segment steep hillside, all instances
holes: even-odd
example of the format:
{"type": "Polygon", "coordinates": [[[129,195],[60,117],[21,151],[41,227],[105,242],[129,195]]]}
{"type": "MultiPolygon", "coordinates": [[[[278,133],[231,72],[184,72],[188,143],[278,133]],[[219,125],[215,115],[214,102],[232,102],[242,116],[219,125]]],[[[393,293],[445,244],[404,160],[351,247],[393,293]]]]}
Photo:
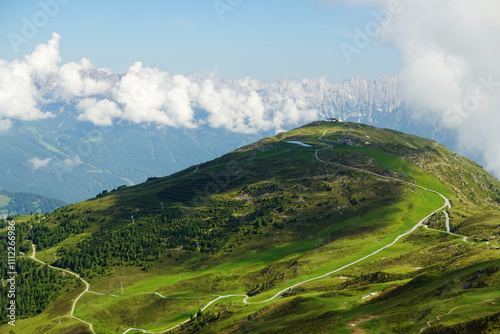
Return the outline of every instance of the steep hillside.
{"type": "MultiPolygon", "coordinates": [[[[434,141],[354,123],[317,122],[276,136],[264,139],[206,163],[194,166],[164,178],[152,178],[140,185],[104,191],[94,199],[63,208],[38,220],[30,217],[18,222],[20,250],[32,255],[31,243],[36,244],[36,259],[53,265],[54,277],[40,282],[40,286],[51,286],[50,302],[37,308],[37,315],[29,312],[31,292],[19,293],[20,304],[15,333],[137,333],[141,330],[216,333],[351,333],[404,333],[435,332],[438,328],[460,326],[493,333],[495,329],[487,328],[497,320],[500,253],[497,237],[500,231],[500,183],[475,163],[457,155],[434,141]],[[82,277],[78,289],[65,288],[59,280],[73,274],[82,277]],[[57,268],[70,270],[63,275],[57,268]]],[[[28,276],[37,269],[25,267],[20,273],[28,276]]],[[[19,263],[34,265],[34,260],[21,257],[19,263]]]]}
{"type": "Polygon", "coordinates": [[[0,216],[15,215],[27,215],[36,213],[43,214],[53,211],[68,204],[64,202],[56,199],[54,199],[30,193],[15,193],[0,189],[0,216]]]}

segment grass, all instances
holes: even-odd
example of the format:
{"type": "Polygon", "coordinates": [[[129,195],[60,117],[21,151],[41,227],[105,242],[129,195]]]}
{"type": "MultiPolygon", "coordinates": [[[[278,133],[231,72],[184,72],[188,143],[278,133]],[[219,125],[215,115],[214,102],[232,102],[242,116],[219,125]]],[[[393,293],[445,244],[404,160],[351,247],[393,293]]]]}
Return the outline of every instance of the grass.
{"type": "Polygon", "coordinates": [[[2,208],[8,205],[11,199],[7,196],[3,195],[0,195],[0,208],[2,208]]]}
{"type": "Polygon", "coordinates": [[[38,251],[36,253],[36,258],[42,261],[50,264],[54,264],[54,254],[61,248],[65,248],[74,247],[77,243],[81,241],[90,235],[90,233],[83,233],[81,234],[74,235],[66,239],[60,243],[56,246],[38,251]]]}
{"type": "Polygon", "coordinates": [[[77,320],[69,317],[68,316],[60,317],[61,325],[57,317],[51,318],[41,315],[40,315],[29,319],[17,320],[15,328],[10,326],[3,328],[4,326],[0,327],[7,331],[11,331],[16,334],[20,333],[45,334],[56,334],[79,333],[87,333],[88,327],[77,320]]]}
{"type": "Polygon", "coordinates": [[[187,299],[167,299],[151,294],[134,296],[114,297],[89,294],[85,294],[75,310],[75,316],[84,319],[91,319],[97,333],[114,333],[123,331],[131,327],[139,328],[156,329],[168,328],[173,326],[189,317],[205,304],[204,299],[185,298],[187,299]]]}
{"type": "Polygon", "coordinates": [[[492,289],[492,290],[479,293],[469,297],[469,296],[458,298],[452,302],[448,303],[449,310],[445,310],[444,314],[440,316],[440,320],[435,321],[444,325],[452,325],[465,320],[470,320],[482,317],[500,311],[500,306],[498,305],[498,292],[492,289]],[[497,298],[490,298],[496,295],[497,298]]]}
{"type": "Polygon", "coordinates": [[[16,334],[34,334],[51,333],[58,334],[69,333],[73,330],[82,329],[82,333],[86,333],[88,327],[80,322],[69,317],[69,311],[71,308],[72,302],[84,289],[82,285],[81,287],[62,296],[57,300],[51,304],[47,310],[37,316],[25,319],[17,319],[15,323],[15,327],[5,324],[0,327],[0,332],[8,333],[11,329],[16,334]],[[58,315],[61,320],[61,325],[58,325],[58,315]]]}
{"type": "MultiPolygon", "coordinates": [[[[489,296],[491,298],[494,289],[488,289],[482,291],[478,294],[474,291],[470,292],[471,297],[465,297],[461,299],[454,298],[443,307],[443,301],[439,298],[446,298],[448,291],[452,292],[456,287],[450,286],[450,284],[456,284],[468,276],[478,271],[499,263],[499,260],[485,262],[460,269],[447,271],[434,276],[425,284],[398,295],[388,300],[372,304],[356,311],[356,317],[362,317],[371,314],[381,313],[386,310],[404,306],[409,302],[413,301],[413,305],[418,305],[421,311],[426,307],[434,304],[430,314],[423,319],[427,321],[435,319],[435,317],[447,312],[452,308],[461,305],[467,305],[489,296]],[[436,297],[431,297],[431,302],[428,297],[431,296],[433,291],[437,292],[436,297]],[[426,304],[419,303],[419,300],[426,300],[426,304]]],[[[377,333],[383,328],[379,328],[375,331],[375,328],[366,325],[366,329],[374,332],[372,333],[377,333]]],[[[394,318],[390,319],[385,319],[384,326],[388,325],[387,321],[397,322],[394,318]]],[[[459,319],[457,318],[454,323],[467,320],[463,318],[459,319]]],[[[414,332],[418,329],[416,325],[414,332]]],[[[412,311],[417,312],[418,308],[412,311]]],[[[475,317],[472,313],[470,316],[475,317]]]]}

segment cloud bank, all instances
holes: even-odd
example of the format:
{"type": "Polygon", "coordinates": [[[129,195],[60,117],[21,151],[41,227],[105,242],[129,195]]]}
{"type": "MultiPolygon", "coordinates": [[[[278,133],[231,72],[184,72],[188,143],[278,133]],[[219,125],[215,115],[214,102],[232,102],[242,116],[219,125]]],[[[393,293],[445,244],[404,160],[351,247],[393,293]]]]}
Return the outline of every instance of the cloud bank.
{"type": "Polygon", "coordinates": [[[38,108],[42,98],[38,87],[44,84],[50,75],[57,70],[57,64],[60,60],[59,51],[59,43],[60,37],[58,34],[54,34],[51,40],[46,44],[38,45],[33,53],[27,56],[22,60],[15,60],[10,63],[0,59],[0,131],[8,130],[12,124],[12,119],[24,120],[25,121],[47,118],[54,116],[49,112],[43,112],[38,108]]]}
{"type": "Polygon", "coordinates": [[[317,92],[313,92],[315,81],[266,83],[246,78],[235,80],[223,80],[212,75],[200,76],[171,75],[159,69],[146,67],[140,62],[136,62],[123,74],[114,74],[107,70],[95,68],[88,59],[83,58],[80,62],[60,64],[59,43],[62,37],[55,33],[47,44],[38,45],[33,53],[27,56],[21,61],[8,62],[0,60],[0,132],[6,132],[16,120],[31,121],[55,116],[53,112],[41,111],[49,102],[62,102],[74,106],[79,113],[77,120],[90,122],[97,126],[109,126],[119,122],[128,122],[136,124],[149,124],[160,126],[194,128],[201,124],[206,124],[215,128],[222,128],[241,133],[255,133],[259,131],[273,129],[280,132],[286,124],[294,125],[317,119],[319,114],[312,100],[322,98],[317,92]]]}
{"type": "Polygon", "coordinates": [[[421,115],[435,114],[440,118],[442,126],[457,130],[459,145],[463,153],[472,153],[478,156],[484,156],[488,168],[500,176],[500,131],[496,128],[500,121],[500,63],[497,58],[500,53],[500,19],[500,3],[496,0],[418,0],[323,0],[329,4],[371,5],[377,8],[375,13],[387,13],[389,8],[395,3],[403,9],[396,15],[391,15],[388,21],[380,25],[381,31],[376,38],[391,42],[400,49],[404,64],[400,74],[406,86],[405,101],[411,103],[421,115]]]}
{"type": "Polygon", "coordinates": [[[497,58],[500,53],[500,22],[498,18],[500,11],[500,2],[493,0],[453,0],[427,1],[403,1],[404,10],[400,17],[396,18],[394,24],[388,32],[402,51],[405,63],[402,75],[407,83],[407,99],[421,110],[428,110],[439,115],[444,126],[456,129],[459,135],[460,146],[467,152],[476,152],[483,155],[487,163],[487,168],[494,171],[496,175],[500,175],[500,131],[491,125],[500,123],[500,63],[497,58]]]}

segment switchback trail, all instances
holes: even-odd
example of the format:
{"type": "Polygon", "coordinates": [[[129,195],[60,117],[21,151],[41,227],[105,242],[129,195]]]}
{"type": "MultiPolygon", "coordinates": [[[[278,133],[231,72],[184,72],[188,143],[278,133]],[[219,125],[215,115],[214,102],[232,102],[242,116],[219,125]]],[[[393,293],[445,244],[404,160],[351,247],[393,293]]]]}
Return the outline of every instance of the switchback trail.
{"type": "Polygon", "coordinates": [[[473,303],[456,306],[446,313],[436,316],[435,319],[427,321],[426,323],[427,327],[425,327],[421,328],[419,333],[423,333],[426,329],[433,327],[432,323],[437,321],[441,321],[442,317],[450,314],[457,309],[465,306],[470,305],[482,303],[492,302],[495,300],[493,299],[487,299],[482,301],[473,303]]]}
{"type": "MultiPolygon", "coordinates": [[[[77,298],[73,301],[70,313],[70,317],[83,323],[87,325],[92,333],[96,334],[94,329],[92,323],[86,321],[75,316],[74,317],[74,312],[76,305],[79,300],[85,293],[89,293],[98,295],[119,298],[123,296],[111,294],[107,294],[91,291],[90,290],[90,284],[86,281],[79,275],[69,270],[53,266],[42,261],[36,258],[36,247],[33,243],[31,244],[33,253],[28,257],[43,265],[47,265],[51,268],[71,275],[76,277],[80,280],[85,284],[85,290],[77,296],[77,298]]],[[[142,293],[127,295],[127,297],[140,295],[153,294],[163,299],[176,298],[174,297],[168,297],[161,294],[157,292],[146,292],[142,293]]],[[[203,310],[219,299],[221,298],[219,297],[208,304],[201,310],[203,310]]],[[[139,330],[144,331],[140,329],[128,329],[125,333],[131,330],[139,330]]],[[[198,298],[196,297],[181,297],[184,298],[198,298]]]]}
{"type": "Polygon", "coordinates": [[[82,281],[85,285],[86,286],[84,291],[73,301],[70,313],[70,317],[79,321],[89,326],[90,329],[93,334],[96,334],[91,323],[79,318],[75,316],[74,317],[74,312],[76,304],[81,297],[87,292],[89,292],[89,287],[90,287],[89,283],[82,278],[77,274],[71,271],[53,266],[46,263],[36,258],[36,247],[32,242],[32,250],[33,252],[30,258],[42,264],[43,265],[47,265],[51,268],[59,271],[67,273],[76,277],[82,281]]]}

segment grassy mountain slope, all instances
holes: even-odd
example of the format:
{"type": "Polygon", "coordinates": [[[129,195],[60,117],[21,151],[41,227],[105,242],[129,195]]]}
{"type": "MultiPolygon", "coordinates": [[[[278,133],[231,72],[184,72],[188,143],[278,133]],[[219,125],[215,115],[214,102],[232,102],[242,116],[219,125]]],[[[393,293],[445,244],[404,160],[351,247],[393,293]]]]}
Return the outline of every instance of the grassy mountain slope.
{"type": "Polygon", "coordinates": [[[15,193],[0,189],[0,215],[27,215],[31,213],[36,213],[43,214],[53,211],[68,204],[63,201],[29,193],[15,193]]]}
{"type": "MultiPolygon", "coordinates": [[[[220,296],[240,295],[219,299],[178,330],[183,333],[199,332],[214,333],[320,333],[329,332],[406,333],[431,332],[446,326],[491,326],[498,311],[499,255],[497,238],[500,228],[500,183],[476,164],[429,140],[359,124],[316,122],[289,132],[254,143],[214,160],[163,178],[153,178],[140,185],[101,193],[96,199],[65,207],[39,221],[30,218],[24,224],[29,239],[37,245],[37,259],[74,271],[90,283],[90,293],[83,294],[75,307],[74,316],[92,323],[96,333],[122,333],[131,327],[155,331],[166,330],[193,316],[203,307],[220,296]],[[451,200],[452,209],[437,213],[427,221],[428,228],[419,228],[390,247],[376,252],[443,205],[443,199],[434,192],[413,186],[413,183],[437,191],[451,200]],[[370,254],[374,254],[341,270],[280,293],[283,289],[341,268],[370,254]],[[353,146],[342,145],[337,139],[351,139],[353,146]],[[447,214],[451,233],[446,233],[447,214]],[[299,141],[311,147],[287,142],[299,141]]],[[[78,295],[72,290],[60,294],[44,311],[35,317],[19,320],[15,333],[86,333],[89,326],[69,317],[68,301],[78,295]]]]}

